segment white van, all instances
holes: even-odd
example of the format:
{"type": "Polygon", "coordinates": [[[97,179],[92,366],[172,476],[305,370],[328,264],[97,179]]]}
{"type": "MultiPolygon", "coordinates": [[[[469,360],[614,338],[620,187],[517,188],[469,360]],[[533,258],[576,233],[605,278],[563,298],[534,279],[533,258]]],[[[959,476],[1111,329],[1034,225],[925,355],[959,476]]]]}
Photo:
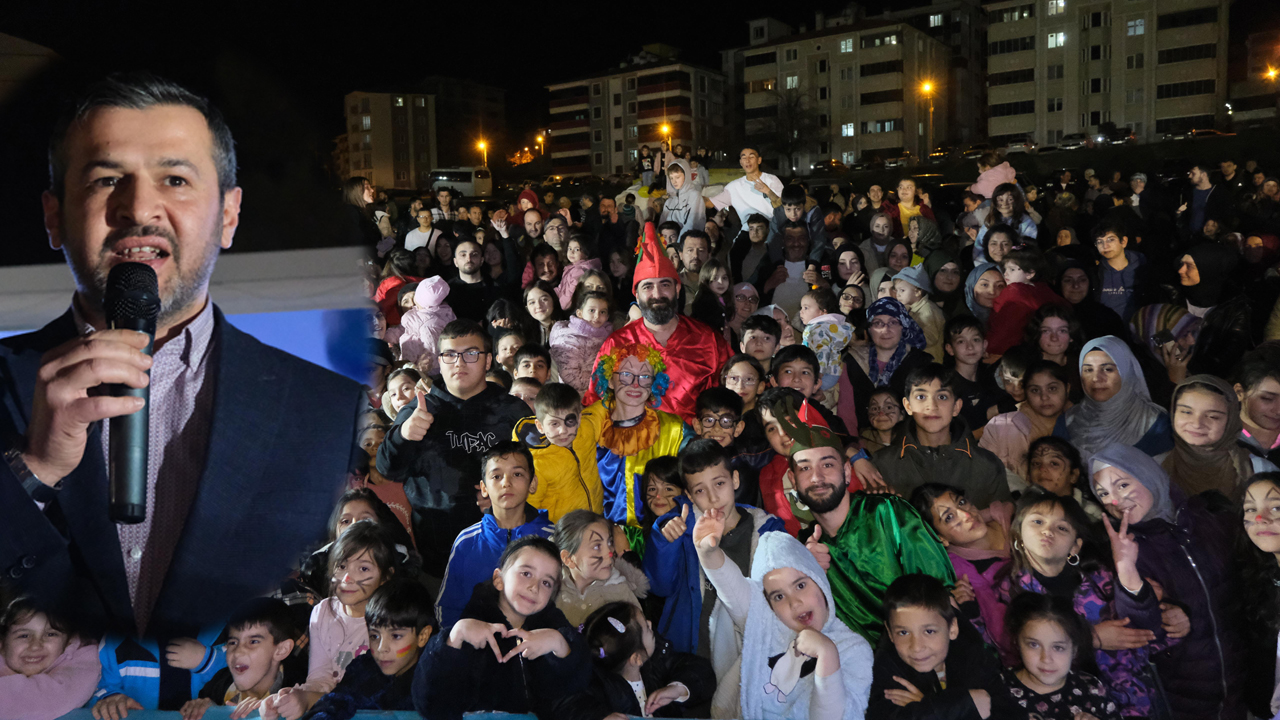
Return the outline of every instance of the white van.
{"type": "Polygon", "coordinates": [[[487,167],[461,167],[457,168],[442,168],[431,171],[430,177],[433,189],[440,187],[448,187],[461,196],[469,198],[491,197],[493,193],[493,187],[491,173],[487,167]]]}

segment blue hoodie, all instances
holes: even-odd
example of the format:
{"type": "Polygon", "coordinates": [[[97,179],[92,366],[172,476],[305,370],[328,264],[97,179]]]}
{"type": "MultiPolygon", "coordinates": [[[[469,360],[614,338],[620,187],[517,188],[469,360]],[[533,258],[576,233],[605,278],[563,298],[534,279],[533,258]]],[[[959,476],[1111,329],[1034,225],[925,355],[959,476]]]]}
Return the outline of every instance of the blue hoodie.
{"type": "MultiPolygon", "coordinates": [[[[692,513],[686,520],[687,526],[685,533],[675,542],[668,542],[660,530],[666,522],[680,514],[682,506],[691,504],[685,497],[677,497],[676,508],[655,521],[643,561],[645,573],[650,579],[652,593],[667,598],[656,632],[667,638],[679,652],[697,653],[702,612],[703,575],[692,538],[695,521],[692,513]]],[[[758,535],[768,532],[785,532],[784,521],[755,507],[738,503],[737,507],[744,520],[752,522],[758,535]]],[[[752,551],[754,556],[756,544],[753,540],[752,551]]]]}
{"type": "Polygon", "coordinates": [[[537,534],[550,539],[554,530],[546,510],[538,510],[525,503],[525,524],[510,530],[500,528],[492,513],[486,513],[481,521],[470,526],[460,533],[453,543],[438,596],[436,610],[441,629],[447,629],[457,622],[470,599],[477,584],[491,580],[501,555],[510,542],[527,535],[537,534]]]}
{"type": "MultiPolygon", "coordinates": [[[[160,658],[164,654],[155,639],[141,639],[109,636],[103,641],[99,656],[102,667],[102,675],[97,689],[90,701],[90,706],[111,695],[123,694],[135,700],[147,710],[175,710],[179,708],[160,708],[160,658]]],[[[219,626],[202,632],[196,639],[206,646],[206,652],[199,667],[190,671],[190,698],[196,698],[203,687],[220,670],[226,666],[225,646],[214,644],[223,629],[219,626]]]]}

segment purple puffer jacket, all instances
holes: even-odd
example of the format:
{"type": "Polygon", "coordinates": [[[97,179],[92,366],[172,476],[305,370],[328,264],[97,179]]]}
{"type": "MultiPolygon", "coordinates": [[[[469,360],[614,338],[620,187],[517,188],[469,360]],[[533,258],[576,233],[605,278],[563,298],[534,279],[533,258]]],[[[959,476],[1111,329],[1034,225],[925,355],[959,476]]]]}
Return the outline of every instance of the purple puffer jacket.
{"type": "MultiPolygon", "coordinates": [[[[1138,569],[1143,577],[1162,584],[1165,600],[1183,606],[1191,622],[1191,631],[1180,644],[1153,656],[1175,720],[1239,720],[1244,718],[1242,650],[1239,621],[1231,609],[1238,593],[1239,579],[1233,570],[1232,551],[1235,535],[1241,527],[1237,516],[1210,513],[1202,497],[1197,496],[1180,504],[1173,523],[1155,519],[1128,526],[1140,545],[1138,569]]],[[[1175,505],[1182,501],[1181,492],[1171,487],[1175,505]]]]}
{"type": "MultiPolygon", "coordinates": [[[[1113,573],[1103,567],[1089,572],[1081,573],[1081,581],[1074,594],[1073,603],[1075,610],[1092,625],[1109,620],[1129,618],[1129,627],[1146,629],[1155,633],[1156,639],[1144,648],[1112,651],[1095,649],[1095,657],[1101,678],[1107,687],[1111,697],[1124,717],[1149,717],[1152,713],[1152,695],[1156,688],[1148,687],[1152,678],[1149,665],[1150,656],[1180,642],[1165,635],[1162,625],[1160,602],[1149,584],[1145,583],[1138,596],[1134,597],[1122,589],[1115,591],[1113,573]]],[[[1040,582],[1030,573],[1023,572],[1009,580],[1022,591],[1047,593],[1040,582]]]]}

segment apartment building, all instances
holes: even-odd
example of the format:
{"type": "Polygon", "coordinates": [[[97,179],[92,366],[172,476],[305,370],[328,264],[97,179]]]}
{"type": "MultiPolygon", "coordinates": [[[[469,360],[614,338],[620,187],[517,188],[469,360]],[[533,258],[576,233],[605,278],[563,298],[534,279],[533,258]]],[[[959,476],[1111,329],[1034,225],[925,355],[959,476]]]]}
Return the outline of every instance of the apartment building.
{"type": "Polygon", "coordinates": [[[1096,132],[1106,123],[1132,130],[1140,141],[1158,141],[1164,134],[1223,125],[1226,119],[1229,0],[1013,0],[989,3],[987,72],[990,140],[995,145],[1028,135],[1040,143],[1055,143],[1067,134],[1096,132]]]}
{"type": "Polygon", "coordinates": [[[549,85],[550,135],[547,149],[554,173],[565,176],[590,174],[602,176],[632,171],[641,145],[647,145],[656,150],[663,140],[694,147],[710,144],[723,133],[726,83],[722,72],[678,61],[673,47],[650,45],[619,68],[573,81],[549,85]]]}
{"type": "Polygon", "coordinates": [[[430,170],[443,165],[438,162],[436,133],[437,128],[434,96],[425,94],[354,92],[345,96],[345,110],[348,132],[335,142],[347,144],[345,153],[338,149],[334,154],[335,172],[343,179],[356,175],[364,176],[378,187],[401,189],[425,189],[431,187],[430,170]]]}
{"type": "Polygon", "coordinates": [[[792,34],[789,27],[768,17],[749,22],[750,46],[723,52],[723,64],[742,100],[734,115],[740,132],[748,139],[760,143],[771,166],[784,172],[807,173],[812,164],[832,158],[848,164],[864,159],[897,157],[908,153],[916,158],[928,153],[931,98],[933,102],[932,133],[935,147],[949,136],[950,118],[948,94],[955,91],[949,82],[952,51],[947,45],[904,21],[868,20],[839,21],[817,30],[792,34]],[[932,88],[931,96],[922,89],[926,83],[932,88]]]}
{"type": "Polygon", "coordinates": [[[1280,31],[1265,31],[1248,34],[1246,41],[1246,76],[1231,85],[1228,111],[1232,129],[1237,130],[1252,127],[1267,126],[1276,127],[1280,108],[1280,37],[1280,31]]]}
{"type": "Polygon", "coordinates": [[[491,157],[500,158],[507,151],[505,125],[505,93],[503,89],[457,78],[430,76],[421,81],[415,88],[416,93],[435,97],[435,117],[442,119],[437,128],[436,146],[438,150],[437,167],[461,167],[482,165],[483,157],[477,145],[481,141],[486,142],[491,157]]]}

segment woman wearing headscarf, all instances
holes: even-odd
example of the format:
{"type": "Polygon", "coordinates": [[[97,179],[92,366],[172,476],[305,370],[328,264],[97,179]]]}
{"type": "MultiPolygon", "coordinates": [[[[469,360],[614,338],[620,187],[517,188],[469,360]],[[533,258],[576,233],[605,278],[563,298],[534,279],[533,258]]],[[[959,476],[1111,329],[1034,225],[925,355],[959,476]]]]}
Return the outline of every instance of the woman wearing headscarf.
{"type": "MultiPolygon", "coordinates": [[[[853,362],[846,362],[847,376],[855,398],[869,399],[875,387],[889,386],[901,397],[905,395],[905,381],[908,374],[917,367],[931,363],[933,359],[924,349],[926,343],[922,329],[911,317],[907,308],[894,298],[886,297],[875,301],[867,309],[869,343],[849,346],[853,362]]],[[[867,402],[861,399],[856,408],[859,428],[870,426],[867,402]]]]}
{"type": "Polygon", "coordinates": [[[869,286],[869,292],[868,299],[872,301],[885,296],[894,297],[892,282],[893,281],[894,271],[887,267],[881,267],[871,272],[869,286]]]}
{"type": "Polygon", "coordinates": [[[1076,317],[1080,321],[1082,334],[1085,340],[1089,340],[1108,335],[1125,337],[1129,330],[1115,311],[1099,302],[1093,296],[1092,289],[1096,279],[1091,265],[1081,260],[1068,258],[1063,263],[1052,285],[1055,291],[1071,305],[1076,317]]]}
{"type": "Polygon", "coordinates": [[[933,289],[929,297],[941,310],[947,320],[959,314],[971,314],[966,304],[965,289],[961,281],[962,271],[956,258],[947,250],[936,250],[927,256],[922,264],[933,289]]]}
{"type": "Polygon", "coordinates": [[[912,252],[910,241],[904,238],[895,238],[890,241],[886,248],[884,255],[885,263],[881,266],[889,269],[895,275],[908,267],[913,267],[922,263],[923,259],[912,252]]]}
{"type": "Polygon", "coordinates": [[[1173,449],[1172,429],[1169,417],[1163,408],[1152,402],[1143,371],[1130,349],[1122,340],[1111,335],[1088,341],[1080,353],[1079,370],[1084,396],[1080,403],[1067,411],[1067,438],[1087,457],[1105,447],[1117,443],[1135,447],[1152,457],[1173,449]]]}
{"type": "Polygon", "coordinates": [[[859,245],[864,255],[864,271],[869,273],[887,264],[885,255],[889,245],[893,239],[893,220],[888,214],[881,211],[873,214],[868,223],[870,236],[859,245]]]}
{"type": "Polygon", "coordinates": [[[1164,355],[1163,359],[1170,368],[1170,379],[1177,383],[1188,374],[1221,373],[1227,368],[1233,367],[1252,346],[1253,317],[1248,296],[1238,292],[1243,280],[1236,272],[1240,257],[1235,250],[1225,245],[1203,244],[1191,247],[1182,257],[1178,272],[1182,293],[1188,312],[1204,319],[1191,351],[1164,355]]]}
{"type": "Polygon", "coordinates": [[[667,197],[661,213],[659,223],[670,221],[681,224],[680,237],[690,230],[704,231],[706,223],[705,204],[700,188],[691,179],[692,173],[686,160],[675,158],[667,169],[667,197]]]}
{"type": "Polygon", "coordinates": [[[1135,447],[1117,443],[1100,448],[1088,459],[1090,487],[1110,517],[1106,521],[1123,533],[1131,534],[1139,545],[1137,568],[1141,576],[1161,585],[1164,601],[1180,606],[1191,620],[1188,633],[1177,646],[1153,655],[1174,720],[1243,719],[1243,671],[1237,619],[1232,610],[1238,589],[1232,548],[1239,521],[1235,512],[1212,513],[1203,495],[1187,498],[1171,481],[1156,461],[1135,447]]]}
{"type": "Polygon", "coordinates": [[[996,298],[1004,289],[1006,285],[999,267],[993,263],[985,262],[977,265],[970,273],[966,281],[964,291],[966,304],[970,312],[986,326],[990,317],[996,298]]]}
{"type": "Polygon", "coordinates": [[[1241,492],[1248,479],[1256,473],[1274,471],[1277,467],[1265,458],[1252,455],[1237,440],[1243,427],[1240,412],[1240,402],[1232,385],[1217,376],[1204,374],[1189,377],[1175,388],[1170,412],[1173,418],[1174,448],[1163,460],[1162,466],[1174,484],[1189,496],[1216,490],[1234,501],[1239,501],[1241,492]]]}
{"type": "Polygon", "coordinates": [[[943,243],[943,238],[936,222],[922,215],[917,215],[908,221],[908,236],[914,253],[921,258],[926,258],[932,253],[940,249],[943,243]]]}

